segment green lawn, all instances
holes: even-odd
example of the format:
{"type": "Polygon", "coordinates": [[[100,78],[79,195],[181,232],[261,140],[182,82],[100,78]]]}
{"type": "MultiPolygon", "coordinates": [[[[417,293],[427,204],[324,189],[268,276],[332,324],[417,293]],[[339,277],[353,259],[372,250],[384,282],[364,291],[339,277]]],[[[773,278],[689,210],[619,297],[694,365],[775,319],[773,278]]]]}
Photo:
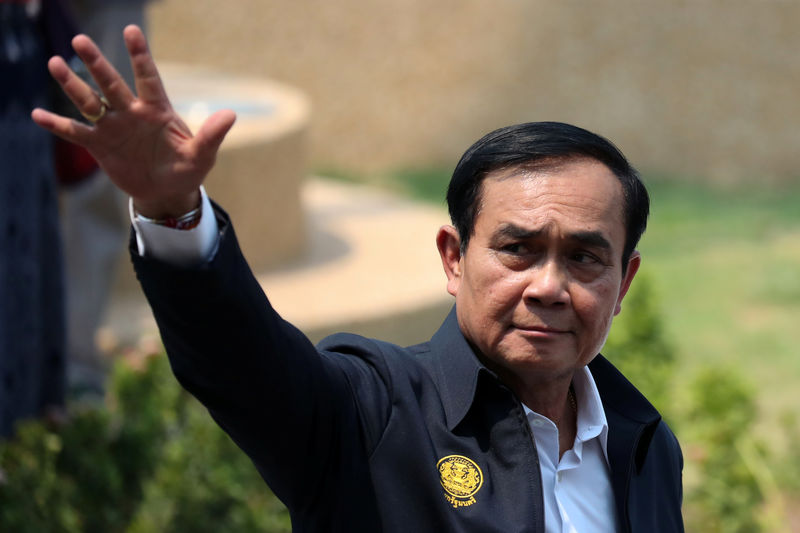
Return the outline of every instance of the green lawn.
{"type": "Polygon", "coordinates": [[[656,285],[667,329],[678,351],[679,360],[685,368],[705,364],[736,367],[760,390],[759,400],[764,418],[773,421],[782,409],[797,408],[795,388],[800,381],[800,359],[797,355],[800,344],[800,189],[797,185],[776,189],[720,188],[660,180],[648,183],[652,198],[652,211],[649,228],[640,246],[644,259],[643,265],[656,285]]]}
{"type": "MultiPolygon", "coordinates": [[[[798,408],[794,389],[800,381],[800,235],[800,183],[779,187],[766,187],[761,184],[720,187],[680,180],[644,176],[651,194],[652,207],[649,227],[640,245],[644,260],[642,270],[653,282],[668,333],[676,350],[682,371],[693,371],[700,365],[734,366],[755,386],[760,387],[759,402],[765,422],[773,423],[782,410],[798,408]]],[[[402,170],[387,176],[360,179],[442,206],[450,171],[443,169],[402,170]]]]}

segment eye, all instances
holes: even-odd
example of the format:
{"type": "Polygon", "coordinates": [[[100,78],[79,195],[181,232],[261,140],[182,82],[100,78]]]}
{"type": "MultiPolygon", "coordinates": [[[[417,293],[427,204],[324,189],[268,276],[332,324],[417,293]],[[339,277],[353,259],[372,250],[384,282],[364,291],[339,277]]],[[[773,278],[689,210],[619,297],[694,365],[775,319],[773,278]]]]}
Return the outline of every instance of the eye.
{"type": "Polygon", "coordinates": [[[501,251],[509,254],[516,255],[521,255],[527,253],[528,249],[524,244],[520,243],[511,243],[505,245],[501,247],[501,251]]]}
{"type": "Polygon", "coordinates": [[[589,265],[601,263],[600,262],[599,258],[592,254],[585,252],[576,252],[571,256],[571,260],[577,263],[584,265],[589,265]]]}

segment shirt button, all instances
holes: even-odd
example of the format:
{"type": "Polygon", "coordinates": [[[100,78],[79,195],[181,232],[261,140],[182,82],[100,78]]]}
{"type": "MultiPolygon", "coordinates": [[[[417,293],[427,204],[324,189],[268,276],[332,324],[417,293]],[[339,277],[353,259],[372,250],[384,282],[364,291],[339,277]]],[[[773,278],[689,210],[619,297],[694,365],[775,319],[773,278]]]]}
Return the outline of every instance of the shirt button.
{"type": "Polygon", "coordinates": [[[557,474],[557,481],[560,482],[562,481],[562,474],[563,473],[559,472],[557,474]]]}
{"type": "Polygon", "coordinates": [[[544,425],[543,421],[542,421],[538,419],[534,419],[532,422],[532,425],[536,427],[541,427],[544,425]]]}

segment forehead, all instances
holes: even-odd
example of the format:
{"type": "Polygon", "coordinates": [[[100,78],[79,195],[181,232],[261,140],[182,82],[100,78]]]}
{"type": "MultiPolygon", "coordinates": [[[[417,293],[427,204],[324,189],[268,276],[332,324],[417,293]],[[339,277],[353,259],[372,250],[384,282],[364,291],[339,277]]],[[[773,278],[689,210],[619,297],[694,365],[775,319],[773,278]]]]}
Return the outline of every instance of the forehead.
{"type": "Polygon", "coordinates": [[[606,165],[594,159],[571,159],[541,168],[527,168],[523,166],[497,170],[489,173],[482,182],[480,202],[475,223],[476,234],[481,225],[511,223],[534,229],[556,220],[563,226],[579,231],[593,229],[621,235],[624,241],[624,196],[621,182],[606,165]]]}

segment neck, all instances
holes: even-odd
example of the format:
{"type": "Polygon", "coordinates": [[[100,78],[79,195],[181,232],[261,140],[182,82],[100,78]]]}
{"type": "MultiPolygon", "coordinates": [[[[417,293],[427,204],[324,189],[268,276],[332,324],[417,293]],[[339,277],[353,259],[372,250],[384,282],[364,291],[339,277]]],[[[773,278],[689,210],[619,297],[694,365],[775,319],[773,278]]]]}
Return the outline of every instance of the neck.
{"type": "Polygon", "coordinates": [[[577,399],[572,388],[572,374],[561,378],[552,378],[540,381],[530,382],[523,386],[519,383],[515,386],[509,384],[521,402],[533,411],[551,420],[558,427],[559,441],[559,457],[568,450],[572,448],[577,431],[577,399]]]}

